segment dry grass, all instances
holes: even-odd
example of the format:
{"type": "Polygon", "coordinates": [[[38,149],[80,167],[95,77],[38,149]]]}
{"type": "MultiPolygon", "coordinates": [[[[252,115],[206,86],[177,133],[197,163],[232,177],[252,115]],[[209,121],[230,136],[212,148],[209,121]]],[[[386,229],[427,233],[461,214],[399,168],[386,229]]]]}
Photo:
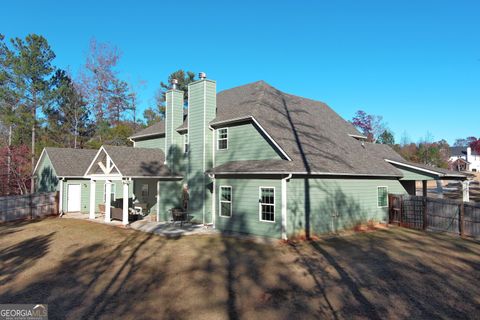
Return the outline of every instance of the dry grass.
{"type": "Polygon", "coordinates": [[[83,221],[62,219],[47,219],[28,223],[14,223],[0,226],[0,303],[49,303],[50,319],[64,318],[73,319],[87,318],[168,319],[269,319],[368,318],[372,319],[405,318],[476,318],[480,313],[480,245],[475,242],[396,228],[291,245],[285,244],[268,245],[219,235],[211,236],[192,236],[171,240],[145,233],[83,221]]]}

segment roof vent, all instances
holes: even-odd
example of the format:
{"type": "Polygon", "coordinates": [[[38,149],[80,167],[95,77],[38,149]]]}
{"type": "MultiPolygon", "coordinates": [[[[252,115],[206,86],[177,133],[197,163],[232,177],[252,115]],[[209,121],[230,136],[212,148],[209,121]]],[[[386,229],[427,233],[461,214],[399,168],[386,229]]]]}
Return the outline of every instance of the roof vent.
{"type": "Polygon", "coordinates": [[[199,78],[202,80],[206,79],[206,73],[204,72],[200,72],[199,74],[199,78]]]}
{"type": "Polygon", "coordinates": [[[177,89],[178,81],[177,79],[172,79],[172,89],[176,90],[177,89]]]}

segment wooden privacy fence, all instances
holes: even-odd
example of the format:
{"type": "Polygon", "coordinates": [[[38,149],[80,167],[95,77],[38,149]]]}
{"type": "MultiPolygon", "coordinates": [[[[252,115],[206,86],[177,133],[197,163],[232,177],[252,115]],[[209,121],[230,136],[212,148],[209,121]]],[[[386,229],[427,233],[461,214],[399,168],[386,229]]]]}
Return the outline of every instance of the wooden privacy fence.
{"type": "Polygon", "coordinates": [[[480,237],[480,204],[469,202],[464,202],[456,200],[446,199],[427,198],[420,196],[389,194],[389,223],[396,224],[404,227],[422,230],[446,232],[469,237],[480,237]]]}
{"type": "Polygon", "coordinates": [[[24,195],[0,197],[0,223],[5,222],[22,219],[30,219],[41,218],[52,215],[58,215],[58,192],[49,192],[47,193],[36,193],[24,195]]]}

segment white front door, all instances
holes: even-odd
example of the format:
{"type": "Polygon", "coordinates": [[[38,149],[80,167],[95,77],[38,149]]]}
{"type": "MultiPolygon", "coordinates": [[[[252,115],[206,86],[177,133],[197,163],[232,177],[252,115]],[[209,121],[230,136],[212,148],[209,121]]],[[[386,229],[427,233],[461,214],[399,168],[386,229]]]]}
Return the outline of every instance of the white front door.
{"type": "Polygon", "coordinates": [[[67,197],[67,212],[76,212],[80,211],[81,207],[80,203],[81,195],[81,189],[80,184],[71,184],[66,188],[68,188],[67,197]]]}

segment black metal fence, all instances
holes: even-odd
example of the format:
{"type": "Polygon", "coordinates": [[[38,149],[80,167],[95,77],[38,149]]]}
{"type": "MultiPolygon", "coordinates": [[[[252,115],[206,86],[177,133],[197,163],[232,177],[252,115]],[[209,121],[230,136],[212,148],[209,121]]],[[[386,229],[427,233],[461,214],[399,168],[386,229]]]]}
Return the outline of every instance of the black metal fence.
{"type": "Polygon", "coordinates": [[[389,194],[389,223],[396,224],[404,227],[422,230],[444,232],[470,237],[480,237],[480,203],[464,202],[456,200],[447,199],[427,198],[420,196],[389,194]]]}
{"type": "Polygon", "coordinates": [[[23,219],[30,219],[41,218],[52,215],[58,215],[58,192],[49,192],[47,193],[36,193],[23,195],[0,197],[0,223],[5,222],[23,219]]]}

